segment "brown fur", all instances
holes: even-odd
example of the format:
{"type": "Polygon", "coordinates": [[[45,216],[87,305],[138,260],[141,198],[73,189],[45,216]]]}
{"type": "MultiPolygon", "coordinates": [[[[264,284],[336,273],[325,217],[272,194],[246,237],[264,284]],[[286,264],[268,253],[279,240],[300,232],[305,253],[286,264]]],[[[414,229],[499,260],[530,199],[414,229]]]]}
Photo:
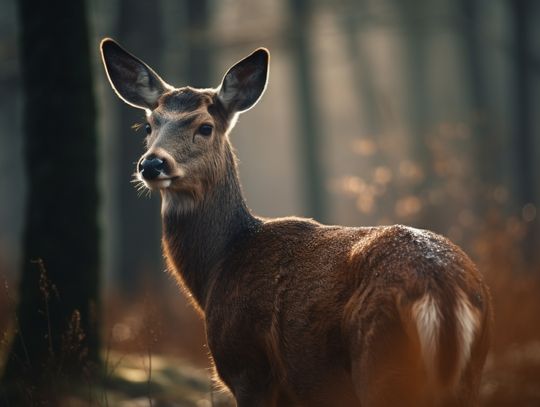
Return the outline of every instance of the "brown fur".
{"type": "MultiPolygon", "coordinates": [[[[172,89],[167,84],[148,117],[153,130],[148,140],[148,154],[158,155],[168,163],[168,174],[182,174],[160,189],[163,201],[163,248],[170,268],[205,319],[208,343],[218,375],[233,393],[239,406],[391,406],[474,405],[489,341],[491,309],[488,291],[473,263],[460,249],[444,238],[429,232],[401,226],[352,228],[322,225],[312,220],[299,218],[265,219],[252,215],[243,199],[237,172],[236,159],[227,136],[239,110],[249,109],[257,100],[265,87],[267,57],[257,51],[231,69],[218,90],[172,89]],[[197,135],[200,123],[211,123],[215,132],[209,137],[197,135]],[[457,320],[457,311],[463,309],[461,326],[457,320]]],[[[125,55],[115,50],[107,67],[114,70],[116,55],[125,55]]],[[[112,84],[118,88],[131,90],[130,83],[112,84]]],[[[133,61],[117,63],[122,67],[134,65],[133,61]]],[[[154,181],[145,181],[150,188],[154,181]]]]}

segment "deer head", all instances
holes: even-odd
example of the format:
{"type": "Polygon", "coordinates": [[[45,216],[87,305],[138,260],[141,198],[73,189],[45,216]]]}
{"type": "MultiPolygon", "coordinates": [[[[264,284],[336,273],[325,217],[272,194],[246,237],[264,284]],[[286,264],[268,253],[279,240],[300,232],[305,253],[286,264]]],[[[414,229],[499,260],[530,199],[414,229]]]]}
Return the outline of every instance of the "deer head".
{"type": "Polygon", "coordinates": [[[268,75],[269,52],[261,47],[230,68],[217,88],[199,89],[188,87],[176,88],[166,83],[155,71],[142,61],[126,51],[112,39],[104,39],[101,44],[102,57],[109,81],[120,98],[130,105],[146,111],[146,151],[138,161],[136,176],[148,189],[161,191],[164,203],[174,199],[180,211],[185,211],[194,208],[215,185],[223,181],[235,162],[228,139],[229,132],[236,122],[238,114],[248,110],[258,102],[266,87],[268,75]]]}

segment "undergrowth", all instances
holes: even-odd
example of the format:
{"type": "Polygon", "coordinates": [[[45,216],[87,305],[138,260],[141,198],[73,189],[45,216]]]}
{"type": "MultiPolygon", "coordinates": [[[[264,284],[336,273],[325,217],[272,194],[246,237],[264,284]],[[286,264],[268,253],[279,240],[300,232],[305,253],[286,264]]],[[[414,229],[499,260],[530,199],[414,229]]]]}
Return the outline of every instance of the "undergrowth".
{"type": "MultiPolygon", "coordinates": [[[[101,330],[103,347],[102,354],[103,374],[97,381],[77,384],[71,387],[59,405],[73,405],[114,406],[132,398],[145,401],[146,405],[167,405],[176,401],[189,400],[186,405],[200,406],[227,405],[231,400],[212,391],[211,366],[206,346],[202,321],[172,282],[169,287],[154,287],[148,284],[134,298],[128,299],[111,290],[104,295],[101,330]],[[189,388],[195,389],[195,393],[189,393],[189,388]]],[[[540,308],[540,265],[529,263],[520,257],[512,235],[502,230],[489,230],[477,238],[471,249],[490,287],[494,308],[495,321],[491,349],[486,365],[481,391],[482,406],[540,405],[540,326],[538,315],[540,308]]],[[[20,331],[15,310],[15,291],[11,282],[0,275],[1,290],[0,301],[0,367],[5,361],[10,344],[16,338],[24,341],[24,332],[20,331]]],[[[74,313],[69,330],[62,335],[66,340],[62,351],[79,353],[82,359],[86,350],[76,347],[84,334],[80,327],[80,316],[74,313]]],[[[0,405],[10,406],[6,399],[5,389],[0,388],[0,405]]],[[[44,297],[49,299],[51,283],[44,281],[44,297]]],[[[65,388],[61,371],[57,372],[58,388],[65,388]]]]}

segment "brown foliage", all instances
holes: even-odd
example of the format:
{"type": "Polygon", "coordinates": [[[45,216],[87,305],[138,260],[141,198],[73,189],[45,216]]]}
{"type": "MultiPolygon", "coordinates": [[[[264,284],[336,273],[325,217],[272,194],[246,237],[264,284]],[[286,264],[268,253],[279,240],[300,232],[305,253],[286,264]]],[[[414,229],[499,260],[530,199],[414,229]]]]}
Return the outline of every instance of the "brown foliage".
{"type": "MultiPolygon", "coordinates": [[[[540,326],[538,314],[540,307],[540,286],[539,265],[525,262],[521,257],[519,248],[521,239],[512,232],[514,222],[510,219],[491,227],[472,241],[472,252],[490,287],[494,306],[495,322],[491,350],[485,370],[481,392],[482,404],[488,406],[533,405],[540,402],[538,387],[540,380],[540,326]]],[[[123,299],[111,291],[104,296],[104,345],[117,354],[158,354],[176,356],[202,367],[210,367],[202,321],[184,297],[171,281],[170,287],[160,288],[147,285],[134,300],[123,299]]],[[[14,288],[2,275],[0,302],[0,354],[4,358],[9,340],[17,326],[14,317],[14,288]]],[[[82,334],[77,326],[77,319],[74,315],[73,330],[65,335],[76,337],[82,334]]]]}

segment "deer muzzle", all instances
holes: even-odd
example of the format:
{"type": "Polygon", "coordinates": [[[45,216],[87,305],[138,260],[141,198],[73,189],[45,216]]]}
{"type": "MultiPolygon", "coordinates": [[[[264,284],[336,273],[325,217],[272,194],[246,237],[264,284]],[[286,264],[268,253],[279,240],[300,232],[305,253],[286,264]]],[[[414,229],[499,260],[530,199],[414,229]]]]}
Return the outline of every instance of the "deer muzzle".
{"type": "Polygon", "coordinates": [[[156,156],[148,156],[142,160],[139,164],[138,169],[143,179],[150,181],[154,180],[159,177],[160,174],[166,173],[167,167],[166,161],[156,156]]]}

